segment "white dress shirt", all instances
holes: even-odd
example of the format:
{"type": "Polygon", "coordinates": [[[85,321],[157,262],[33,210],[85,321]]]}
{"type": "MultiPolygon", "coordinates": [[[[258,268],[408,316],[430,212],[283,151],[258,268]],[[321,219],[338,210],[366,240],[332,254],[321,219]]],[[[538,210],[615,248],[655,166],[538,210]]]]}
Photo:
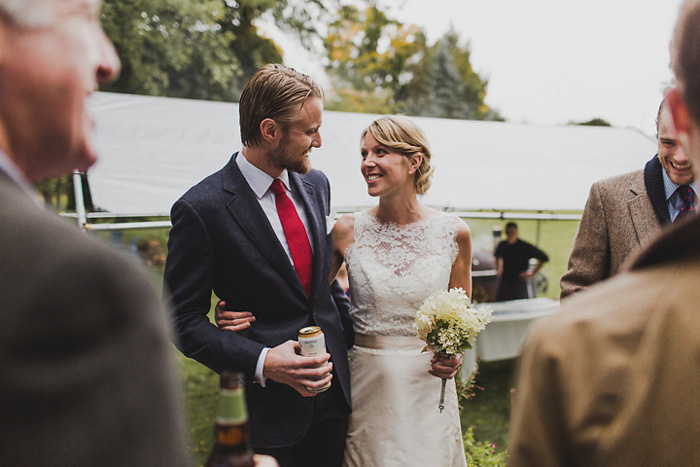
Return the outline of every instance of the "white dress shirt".
{"type": "MultiPolygon", "coordinates": [[[[292,265],[294,264],[289,247],[277,210],[275,196],[270,189],[274,178],[250,163],[240,150],[236,159],[237,165],[246,181],[255,194],[272,228],[285,251],[292,265]]],[[[312,250],[314,249],[313,240],[309,233],[309,221],[300,195],[290,185],[288,171],[284,170],[277,178],[281,180],[289,196],[292,201],[305,228],[312,250]]],[[[264,387],[266,379],[263,375],[264,364],[269,347],[265,347],[260,354],[257,362],[255,376],[257,381],[264,387]]]]}
{"type": "Polygon", "coordinates": [[[16,165],[4,152],[0,150],[0,171],[4,172],[15,183],[26,193],[28,197],[34,201],[39,207],[43,207],[39,199],[36,191],[31,183],[16,165]]]}

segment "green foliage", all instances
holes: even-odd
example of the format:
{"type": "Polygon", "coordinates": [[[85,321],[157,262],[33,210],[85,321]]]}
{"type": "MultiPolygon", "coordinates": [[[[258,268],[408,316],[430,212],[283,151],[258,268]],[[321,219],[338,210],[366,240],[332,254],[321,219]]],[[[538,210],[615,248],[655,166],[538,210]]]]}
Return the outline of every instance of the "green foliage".
{"type": "Polygon", "coordinates": [[[463,434],[463,438],[468,465],[471,467],[496,467],[505,466],[507,457],[506,453],[497,451],[496,445],[492,443],[475,440],[473,431],[473,427],[468,427],[463,434]]]}
{"type": "Polygon", "coordinates": [[[336,19],[328,26],[328,33],[324,41],[327,55],[326,71],[334,81],[331,96],[327,105],[329,109],[376,113],[395,113],[399,107],[397,96],[411,94],[408,89],[412,86],[413,77],[422,73],[422,58],[427,48],[425,35],[419,27],[412,25],[404,25],[396,20],[390,19],[375,5],[363,11],[354,6],[346,5],[339,8],[336,19]]]}
{"type": "Polygon", "coordinates": [[[474,72],[470,60],[471,51],[468,44],[460,46],[458,33],[453,28],[435,43],[427,56],[428,64],[428,73],[423,92],[417,96],[418,100],[407,99],[406,112],[417,115],[435,117],[480,120],[502,120],[498,113],[488,107],[484,101],[486,94],[487,81],[474,72]]]}
{"type": "Polygon", "coordinates": [[[56,212],[65,211],[69,209],[74,210],[75,206],[72,177],[70,174],[65,176],[49,179],[38,182],[34,184],[35,189],[39,192],[46,206],[56,212]]]}
{"type": "MultiPolygon", "coordinates": [[[[102,90],[140,94],[232,101],[237,101],[244,85],[258,68],[267,63],[283,61],[282,51],[274,41],[262,35],[255,23],[270,14],[281,29],[293,32],[305,46],[310,46],[312,38],[318,36],[313,19],[321,16],[328,9],[322,0],[292,0],[105,0],[102,12],[102,23],[107,35],[114,43],[122,61],[122,72],[116,82],[102,86],[102,90]]],[[[337,0],[325,0],[331,4],[337,0]]]]}
{"type": "Polygon", "coordinates": [[[609,127],[613,126],[610,123],[603,119],[599,118],[594,118],[588,121],[577,123],[569,123],[573,125],[590,126],[596,126],[609,127]]]}
{"type": "Polygon", "coordinates": [[[122,73],[115,83],[103,86],[104,90],[142,94],[227,100],[237,97],[236,82],[240,82],[242,78],[238,59],[228,45],[236,38],[229,31],[223,31],[218,22],[224,19],[226,11],[225,4],[219,0],[105,0],[102,11],[102,23],[106,33],[113,42],[122,61],[122,73]]]}
{"type": "Polygon", "coordinates": [[[400,113],[434,117],[493,120],[502,118],[484,103],[487,83],[471,67],[469,45],[460,46],[458,34],[454,30],[447,32],[436,44],[429,46],[423,29],[413,24],[404,24],[387,16],[375,3],[364,10],[348,5],[340,8],[334,21],[330,24],[324,43],[327,55],[326,71],[333,80],[333,88],[327,107],[333,110],[376,113],[400,113]]]}

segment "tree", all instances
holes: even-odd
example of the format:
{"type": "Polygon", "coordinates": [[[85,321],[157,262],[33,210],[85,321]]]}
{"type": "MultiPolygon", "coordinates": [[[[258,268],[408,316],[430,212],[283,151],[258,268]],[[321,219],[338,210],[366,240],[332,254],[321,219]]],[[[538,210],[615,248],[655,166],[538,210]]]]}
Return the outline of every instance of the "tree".
{"type": "Polygon", "coordinates": [[[470,60],[471,51],[468,43],[462,47],[459,43],[459,36],[452,28],[434,44],[426,58],[428,62],[428,75],[425,88],[422,95],[418,94],[411,99],[407,99],[406,111],[417,115],[435,117],[480,120],[503,120],[497,112],[491,109],[484,102],[486,94],[487,80],[483,79],[473,70],[470,60]]]}
{"type": "Polygon", "coordinates": [[[336,19],[329,25],[327,36],[324,41],[327,55],[326,71],[333,80],[333,89],[327,106],[332,109],[376,113],[392,113],[399,110],[399,96],[412,94],[408,89],[415,85],[413,81],[415,73],[420,73],[423,64],[422,60],[426,49],[426,37],[421,29],[413,25],[406,26],[395,20],[390,19],[376,5],[361,11],[356,6],[344,6],[339,9],[336,19]]]}
{"type": "Polygon", "coordinates": [[[281,29],[293,32],[305,46],[309,46],[313,37],[318,36],[312,18],[317,18],[330,8],[325,3],[335,4],[335,0],[105,0],[102,13],[103,26],[109,38],[113,41],[122,60],[123,67],[121,75],[115,83],[103,86],[103,90],[165,96],[237,101],[244,85],[257,69],[266,63],[283,61],[282,51],[274,41],[262,35],[255,23],[266,15],[271,15],[281,29]]]}
{"type": "Polygon", "coordinates": [[[339,9],[336,19],[331,23],[324,43],[327,53],[326,70],[334,82],[328,109],[380,113],[392,113],[401,112],[411,115],[469,119],[503,120],[499,115],[484,103],[487,84],[471,67],[469,45],[461,46],[456,32],[451,30],[432,46],[428,45],[425,33],[420,27],[391,19],[375,4],[362,11],[354,6],[345,6],[339,9]]]}
{"type": "Polygon", "coordinates": [[[238,59],[228,45],[234,37],[228,32],[222,31],[217,21],[224,18],[225,11],[221,0],[105,0],[102,12],[102,24],[109,38],[113,41],[122,61],[122,73],[115,83],[104,86],[104,90],[142,94],[227,100],[237,98],[235,82],[242,78],[238,59]]]}
{"type": "Polygon", "coordinates": [[[612,125],[608,122],[605,120],[601,118],[594,118],[590,120],[585,122],[571,122],[570,125],[590,126],[594,126],[611,127],[612,125]]]}

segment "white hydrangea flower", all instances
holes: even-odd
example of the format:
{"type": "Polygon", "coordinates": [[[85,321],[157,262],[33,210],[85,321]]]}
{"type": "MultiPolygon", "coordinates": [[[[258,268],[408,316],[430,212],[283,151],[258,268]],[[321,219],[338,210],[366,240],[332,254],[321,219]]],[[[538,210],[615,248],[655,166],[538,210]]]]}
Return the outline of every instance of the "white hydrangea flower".
{"type": "Polygon", "coordinates": [[[416,313],[414,328],[420,338],[425,341],[431,350],[452,355],[460,353],[471,346],[471,342],[485,327],[490,322],[492,311],[488,306],[473,306],[465,291],[461,288],[453,288],[448,291],[444,290],[435,292],[428,297],[416,313]]]}

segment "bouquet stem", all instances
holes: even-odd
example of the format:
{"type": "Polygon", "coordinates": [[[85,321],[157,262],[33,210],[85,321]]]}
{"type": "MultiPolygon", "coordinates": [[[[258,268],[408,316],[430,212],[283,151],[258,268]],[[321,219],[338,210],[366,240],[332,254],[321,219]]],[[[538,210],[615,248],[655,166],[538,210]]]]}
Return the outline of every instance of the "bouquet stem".
{"type": "Polygon", "coordinates": [[[442,377],[441,391],[440,395],[440,399],[438,407],[440,411],[440,413],[442,413],[444,408],[445,390],[446,386],[446,379],[442,377]]]}

